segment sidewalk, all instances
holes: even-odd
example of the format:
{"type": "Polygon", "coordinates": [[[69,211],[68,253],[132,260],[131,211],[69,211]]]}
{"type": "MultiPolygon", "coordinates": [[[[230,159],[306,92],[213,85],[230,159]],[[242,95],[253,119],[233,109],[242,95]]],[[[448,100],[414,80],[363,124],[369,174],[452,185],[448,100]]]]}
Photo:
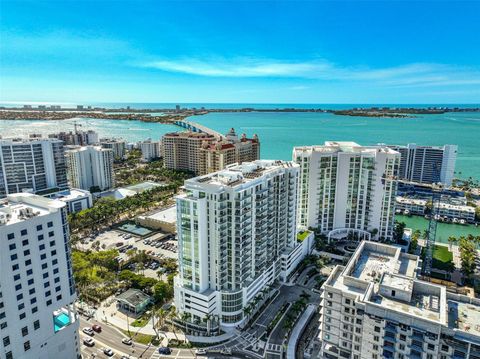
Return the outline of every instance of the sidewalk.
{"type": "MultiPolygon", "coordinates": [[[[136,319],[128,316],[125,314],[117,310],[115,301],[111,301],[110,298],[103,302],[101,306],[96,311],[94,317],[97,321],[112,325],[122,330],[127,331],[129,327],[131,333],[156,336],[157,334],[153,328],[153,319],[150,319],[148,323],[143,327],[134,327],[130,324],[136,319]],[[109,305],[105,305],[110,302],[112,303],[109,305]],[[127,324],[127,319],[129,324],[127,324]]],[[[168,345],[168,340],[175,339],[181,341],[195,342],[208,344],[209,343],[213,344],[233,338],[240,334],[236,330],[231,332],[225,333],[219,336],[209,337],[190,335],[186,335],[180,332],[167,332],[158,330],[159,337],[163,337],[162,345],[168,345]]]]}

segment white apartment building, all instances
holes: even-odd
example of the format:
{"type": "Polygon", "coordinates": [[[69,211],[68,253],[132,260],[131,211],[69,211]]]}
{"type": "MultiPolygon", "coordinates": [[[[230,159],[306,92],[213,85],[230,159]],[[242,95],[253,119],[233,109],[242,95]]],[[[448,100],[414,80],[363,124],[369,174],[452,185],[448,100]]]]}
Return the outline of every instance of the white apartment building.
{"type": "Polygon", "coordinates": [[[456,159],[458,150],[457,145],[431,146],[419,146],[415,144],[408,144],[407,146],[391,145],[389,147],[401,153],[401,158],[398,175],[400,179],[409,181],[425,183],[440,182],[448,186],[450,186],[454,177],[456,159]]]}
{"type": "Polygon", "coordinates": [[[282,268],[287,268],[291,261],[296,261],[299,254],[295,247],[303,245],[297,242],[296,219],[296,208],[298,177],[298,165],[291,162],[258,160],[240,165],[233,165],[224,170],[185,181],[185,194],[177,197],[177,232],[179,248],[179,274],[175,279],[174,287],[176,308],[181,314],[188,313],[193,324],[209,316],[219,317],[220,325],[226,331],[244,323],[244,309],[251,304],[254,297],[280,276],[282,268]],[[281,254],[289,254],[284,259],[281,254]]]}
{"type": "Polygon", "coordinates": [[[66,151],[68,170],[68,176],[71,186],[80,189],[89,190],[93,187],[97,187],[101,191],[108,190],[114,186],[114,180],[113,163],[114,157],[112,149],[107,149],[97,146],[83,146],[66,151]]]}
{"type": "Polygon", "coordinates": [[[89,191],[80,189],[76,189],[72,188],[72,189],[65,191],[58,192],[47,196],[48,198],[55,199],[59,200],[67,204],[67,209],[68,213],[74,213],[86,209],[93,207],[93,200],[92,195],[89,191]]]}
{"type": "Polygon", "coordinates": [[[70,131],[71,132],[61,132],[47,135],[50,138],[55,138],[63,141],[65,145],[69,145],[82,146],[98,144],[99,140],[98,133],[92,130],[85,131],[81,131],[75,130],[74,132],[70,131]]]}
{"type": "Polygon", "coordinates": [[[337,266],[324,284],[321,304],[318,340],[321,348],[318,358],[337,359],[343,358],[364,359],[394,358],[399,359],[480,359],[480,300],[462,295],[447,292],[446,287],[417,279],[421,266],[419,257],[401,252],[401,248],[376,242],[362,241],[346,266],[337,266]]]}
{"type": "Polygon", "coordinates": [[[100,140],[100,146],[103,148],[107,149],[111,149],[113,152],[114,160],[118,159],[122,159],[125,158],[127,145],[126,141],[119,139],[111,139],[105,138],[100,140]]]}
{"type": "Polygon", "coordinates": [[[139,147],[141,151],[142,155],[142,161],[147,162],[151,161],[153,159],[161,157],[161,144],[160,140],[155,142],[150,139],[139,143],[139,147]]]}
{"type": "Polygon", "coordinates": [[[4,198],[6,195],[16,193],[27,191],[32,192],[40,192],[57,189],[61,190],[69,188],[66,173],[65,154],[63,142],[59,140],[51,139],[32,138],[30,139],[0,139],[0,198],[4,198]]]}
{"type": "Polygon", "coordinates": [[[392,237],[394,222],[394,212],[396,189],[395,177],[400,157],[399,153],[384,146],[361,146],[353,142],[338,142],[328,141],[323,145],[313,146],[295,147],[293,151],[293,161],[300,165],[300,184],[298,208],[299,212],[299,226],[303,228],[319,228],[322,233],[343,236],[347,233],[356,233],[369,238],[369,232],[377,232],[375,237],[388,239],[392,237]]]}
{"type": "Polygon", "coordinates": [[[416,215],[424,215],[425,211],[427,207],[427,200],[419,198],[412,198],[400,196],[396,196],[396,212],[399,213],[409,214],[416,215]]]}
{"type": "Polygon", "coordinates": [[[74,303],[76,296],[71,259],[66,205],[62,202],[27,193],[9,195],[0,205],[0,357],[6,359],[51,359],[55,358],[75,359],[80,357],[80,348],[78,332],[79,322],[74,303]]]}
{"type": "Polygon", "coordinates": [[[460,222],[466,222],[473,223],[475,220],[475,207],[459,204],[453,204],[445,202],[441,202],[434,205],[434,213],[439,216],[452,220],[457,220],[460,222]]]}

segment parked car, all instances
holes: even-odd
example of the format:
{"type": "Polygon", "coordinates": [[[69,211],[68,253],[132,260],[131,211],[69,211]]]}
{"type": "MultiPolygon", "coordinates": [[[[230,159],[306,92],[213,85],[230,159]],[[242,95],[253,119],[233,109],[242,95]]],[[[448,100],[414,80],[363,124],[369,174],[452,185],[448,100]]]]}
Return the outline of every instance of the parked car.
{"type": "Polygon", "coordinates": [[[208,352],[204,349],[199,348],[201,349],[196,349],[195,354],[198,355],[206,355],[207,353],[208,352]]]}
{"type": "Polygon", "coordinates": [[[96,324],[95,323],[92,327],[92,330],[98,333],[100,333],[102,331],[102,327],[100,325],[96,324]]]}
{"type": "Polygon", "coordinates": [[[226,355],[231,355],[232,353],[231,349],[229,348],[224,348],[221,350],[221,354],[226,355]]]}
{"type": "Polygon", "coordinates": [[[86,334],[92,336],[94,335],[94,330],[93,332],[92,328],[88,327],[84,327],[82,331],[86,334]]]}
{"type": "Polygon", "coordinates": [[[95,342],[93,338],[86,338],[83,340],[83,344],[89,347],[93,347],[95,344],[95,342]]]}
{"type": "Polygon", "coordinates": [[[159,354],[168,355],[172,354],[171,353],[171,349],[168,347],[160,347],[158,350],[159,354]]]}

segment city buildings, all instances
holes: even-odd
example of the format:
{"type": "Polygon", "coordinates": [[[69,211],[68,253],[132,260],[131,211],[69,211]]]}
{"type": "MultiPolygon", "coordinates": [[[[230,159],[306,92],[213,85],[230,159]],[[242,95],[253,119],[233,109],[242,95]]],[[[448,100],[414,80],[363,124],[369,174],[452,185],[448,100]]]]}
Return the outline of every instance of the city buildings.
{"type": "Polygon", "coordinates": [[[161,143],[161,151],[163,158],[165,167],[170,169],[190,171],[198,175],[205,173],[200,157],[200,149],[204,141],[208,143],[216,141],[214,135],[197,132],[174,132],[163,135],[161,143]]]}
{"type": "MultiPolygon", "coordinates": [[[[188,315],[195,330],[201,331],[203,321],[214,316],[219,319],[221,327],[225,330],[231,330],[245,321],[244,309],[255,304],[253,300],[259,292],[265,289],[280,277],[282,268],[292,270],[291,262],[303,258],[296,248],[310,241],[297,242],[296,211],[298,176],[299,166],[291,162],[259,160],[238,165],[232,165],[221,171],[191,179],[185,181],[185,193],[177,198],[177,233],[179,248],[179,273],[174,283],[175,306],[180,313],[188,315]]],[[[289,273],[284,273],[283,278],[288,277],[289,273]]]]}
{"type": "Polygon", "coordinates": [[[200,161],[202,164],[202,168],[203,174],[215,172],[224,169],[229,165],[235,163],[251,162],[260,159],[260,144],[257,135],[254,135],[252,139],[248,139],[244,133],[239,139],[233,128],[221,139],[211,142],[204,141],[200,150],[200,161]]]}
{"type": "Polygon", "coordinates": [[[93,201],[91,193],[87,190],[77,189],[72,188],[72,189],[64,191],[54,193],[46,197],[59,200],[67,204],[67,209],[68,213],[74,213],[89,208],[93,207],[93,201]]]}
{"type": "Polygon", "coordinates": [[[124,158],[126,154],[126,149],[127,145],[126,141],[119,139],[114,139],[102,138],[104,139],[100,139],[100,146],[103,148],[112,150],[114,158],[114,160],[120,160],[124,158]]]}
{"type": "Polygon", "coordinates": [[[400,213],[416,215],[424,215],[427,207],[427,200],[419,198],[411,198],[400,196],[396,196],[396,213],[400,213]]]}
{"type": "Polygon", "coordinates": [[[66,151],[68,170],[68,177],[72,187],[92,191],[92,189],[98,191],[108,190],[114,186],[114,181],[113,162],[114,158],[112,149],[107,149],[97,146],[83,146],[66,151]]]}
{"type": "Polygon", "coordinates": [[[147,140],[139,143],[139,147],[141,151],[142,155],[141,159],[145,162],[148,162],[154,159],[161,157],[161,142],[159,141],[153,141],[150,139],[147,140]]]}
{"type": "Polygon", "coordinates": [[[475,207],[469,206],[465,204],[457,203],[440,202],[440,203],[434,205],[434,213],[441,218],[451,220],[455,222],[464,224],[467,222],[472,224],[475,220],[475,207]]]}
{"type": "Polygon", "coordinates": [[[415,144],[408,144],[407,146],[391,145],[389,147],[401,153],[401,158],[398,175],[399,179],[416,182],[427,183],[440,182],[447,186],[450,186],[454,177],[457,149],[457,145],[445,145],[441,147],[429,146],[419,146],[415,144]]]}
{"type": "Polygon", "coordinates": [[[244,133],[239,139],[233,128],[224,136],[218,136],[201,132],[182,132],[166,134],[162,139],[162,154],[164,158],[165,167],[173,169],[191,171],[198,175],[201,175],[221,170],[232,164],[253,161],[259,159],[260,155],[260,143],[258,138],[255,134],[252,139],[248,139],[244,133]]]}
{"type": "Polygon", "coordinates": [[[92,130],[85,131],[81,131],[75,130],[74,132],[70,131],[71,132],[61,132],[53,134],[48,135],[49,138],[55,138],[63,141],[65,145],[84,146],[97,144],[99,140],[98,135],[99,134],[92,130]]]}
{"type": "Polygon", "coordinates": [[[65,160],[65,153],[63,143],[61,140],[32,138],[34,139],[0,139],[0,199],[10,194],[27,191],[38,192],[43,192],[53,190],[62,190],[68,188],[65,160]]]}
{"type": "Polygon", "coordinates": [[[414,358],[423,359],[480,358],[480,300],[447,291],[446,287],[417,279],[421,267],[418,256],[402,253],[399,247],[373,242],[363,241],[345,266],[336,266],[324,284],[321,304],[318,340],[321,348],[319,358],[357,358],[397,358],[401,359],[414,358]]]}
{"type": "Polygon", "coordinates": [[[79,322],[74,303],[76,297],[69,243],[69,230],[67,220],[67,211],[65,203],[27,193],[10,195],[0,205],[0,261],[1,265],[0,278],[0,357],[7,359],[18,358],[27,359],[50,358],[75,359],[80,356],[80,348],[78,332],[79,322]]]}
{"type": "Polygon", "coordinates": [[[336,142],[328,141],[325,145],[313,146],[295,147],[293,151],[293,161],[300,165],[299,218],[299,226],[303,228],[318,228],[322,233],[337,236],[344,236],[350,234],[368,238],[373,237],[378,238],[391,239],[394,225],[394,212],[396,188],[395,177],[400,159],[399,153],[385,146],[377,146],[371,147],[361,146],[353,142],[336,142]]]}

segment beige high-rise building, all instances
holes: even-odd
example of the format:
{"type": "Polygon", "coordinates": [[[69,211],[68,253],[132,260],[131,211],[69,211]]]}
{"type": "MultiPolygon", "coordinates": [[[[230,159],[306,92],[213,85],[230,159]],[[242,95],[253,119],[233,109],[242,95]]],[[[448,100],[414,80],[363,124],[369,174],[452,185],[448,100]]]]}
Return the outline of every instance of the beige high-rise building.
{"type": "Polygon", "coordinates": [[[228,165],[258,160],[260,156],[260,143],[258,138],[255,134],[250,140],[244,133],[239,139],[233,128],[224,136],[220,137],[205,133],[189,132],[170,133],[165,135],[162,140],[162,153],[166,167],[172,169],[193,171],[196,175],[203,175],[225,169],[228,165]]]}

